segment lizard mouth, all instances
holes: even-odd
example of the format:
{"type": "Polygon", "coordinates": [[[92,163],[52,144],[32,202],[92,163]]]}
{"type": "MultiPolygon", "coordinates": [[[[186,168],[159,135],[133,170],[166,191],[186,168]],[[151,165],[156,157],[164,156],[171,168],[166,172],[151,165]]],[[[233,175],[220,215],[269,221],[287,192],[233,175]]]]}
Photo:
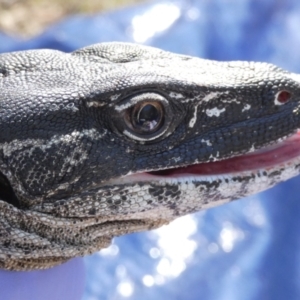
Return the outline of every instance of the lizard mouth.
{"type": "Polygon", "coordinates": [[[190,166],[151,172],[147,173],[158,176],[176,176],[185,174],[204,175],[213,175],[233,173],[237,173],[261,169],[266,170],[273,167],[287,162],[300,155],[300,131],[278,144],[270,146],[247,154],[235,157],[214,162],[203,163],[191,165],[190,166]]]}
{"type": "MultiPolygon", "coordinates": [[[[268,146],[264,148],[242,155],[214,162],[199,163],[186,166],[155,171],[131,174],[115,180],[110,180],[113,182],[120,183],[142,181],[154,181],[162,179],[176,179],[199,176],[202,177],[214,176],[230,174],[232,175],[247,172],[256,172],[260,170],[264,172],[272,171],[283,168],[283,169],[294,166],[300,165],[300,129],[296,133],[274,145],[268,146]]],[[[16,195],[7,177],[0,171],[0,199],[17,207],[20,206],[19,200],[16,195]]]]}
{"type": "Polygon", "coordinates": [[[268,146],[264,148],[242,155],[214,162],[200,163],[187,166],[144,173],[144,174],[161,177],[183,177],[193,175],[204,176],[226,174],[242,173],[242,172],[258,170],[267,171],[274,168],[274,166],[280,167],[290,162],[291,164],[294,159],[300,157],[300,129],[295,134],[280,142],[275,145],[268,146]]]}

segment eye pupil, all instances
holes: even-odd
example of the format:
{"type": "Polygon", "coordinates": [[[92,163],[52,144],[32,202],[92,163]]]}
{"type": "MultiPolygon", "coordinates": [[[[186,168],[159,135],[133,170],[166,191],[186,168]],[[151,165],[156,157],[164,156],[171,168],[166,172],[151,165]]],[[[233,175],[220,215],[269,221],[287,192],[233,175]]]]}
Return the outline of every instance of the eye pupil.
{"type": "Polygon", "coordinates": [[[162,119],[162,109],[160,105],[156,103],[144,103],[135,107],[133,115],[133,124],[135,128],[142,131],[143,132],[153,132],[158,129],[162,119]]]}
{"type": "Polygon", "coordinates": [[[142,126],[146,123],[153,122],[157,121],[159,118],[159,114],[157,108],[150,104],[146,104],[139,112],[137,118],[137,123],[142,126]]]}

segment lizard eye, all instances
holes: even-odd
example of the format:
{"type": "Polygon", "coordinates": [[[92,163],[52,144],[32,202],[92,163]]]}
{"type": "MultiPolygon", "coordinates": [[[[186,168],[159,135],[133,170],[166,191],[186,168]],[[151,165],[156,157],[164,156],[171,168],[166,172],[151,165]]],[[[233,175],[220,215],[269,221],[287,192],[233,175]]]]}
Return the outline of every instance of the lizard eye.
{"type": "Polygon", "coordinates": [[[162,105],[158,102],[142,102],[144,103],[140,103],[136,104],[132,110],[131,115],[131,123],[133,128],[141,133],[152,133],[159,129],[163,120],[163,113],[164,113],[162,105]]]}
{"type": "Polygon", "coordinates": [[[111,114],[115,117],[115,126],[118,130],[120,132],[130,138],[142,142],[148,142],[156,140],[164,135],[168,129],[172,121],[173,117],[171,111],[172,111],[168,99],[158,93],[150,92],[146,92],[131,96],[125,99],[117,105],[114,108],[115,113],[111,114]]]}

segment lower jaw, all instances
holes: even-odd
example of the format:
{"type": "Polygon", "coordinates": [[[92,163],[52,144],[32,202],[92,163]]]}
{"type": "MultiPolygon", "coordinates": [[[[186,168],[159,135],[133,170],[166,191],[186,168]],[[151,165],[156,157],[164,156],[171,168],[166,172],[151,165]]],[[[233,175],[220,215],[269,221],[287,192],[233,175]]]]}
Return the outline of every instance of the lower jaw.
{"type": "MultiPolygon", "coordinates": [[[[130,187],[132,192],[142,189],[146,191],[151,189],[154,194],[153,198],[156,202],[155,207],[159,209],[154,211],[155,217],[171,220],[175,217],[220,205],[230,201],[238,199],[255,194],[270,188],[279,183],[287,180],[300,174],[300,134],[297,133],[284,141],[275,146],[266,148],[259,151],[222,161],[209,163],[192,165],[184,168],[170,169],[157,172],[142,173],[138,173],[111,180],[104,185],[126,185],[130,187]],[[176,209],[168,208],[170,198],[176,209]],[[174,192],[173,196],[167,196],[168,191],[174,192]]],[[[143,199],[139,197],[137,201],[142,201],[143,199]]]]}

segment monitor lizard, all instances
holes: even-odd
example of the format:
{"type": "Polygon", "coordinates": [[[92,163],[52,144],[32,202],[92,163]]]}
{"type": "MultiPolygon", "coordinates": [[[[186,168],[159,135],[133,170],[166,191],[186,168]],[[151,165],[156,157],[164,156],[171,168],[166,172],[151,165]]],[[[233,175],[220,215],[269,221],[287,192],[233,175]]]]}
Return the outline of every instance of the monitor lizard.
{"type": "Polygon", "coordinates": [[[101,43],[69,53],[52,50],[33,50],[0,54],[0,268],[11,270],[27,270],[49,268],[73,257],[86,255],[108,246],[114,236],[156,228],[178,217],[262,191],[299,174],[300,164],[300,115],[299,111],[300,89],[300,75],[288,72],[270,64],[254,62],[219,62],[176,54],[145,46],[126,43],[101,43]]]}

